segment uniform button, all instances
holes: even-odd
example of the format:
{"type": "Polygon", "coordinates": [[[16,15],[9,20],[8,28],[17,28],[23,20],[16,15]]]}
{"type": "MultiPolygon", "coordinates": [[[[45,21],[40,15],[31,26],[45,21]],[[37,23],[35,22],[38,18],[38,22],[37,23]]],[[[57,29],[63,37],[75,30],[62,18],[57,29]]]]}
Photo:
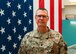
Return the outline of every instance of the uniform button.
{"type": "Polygon", "coordinates": [[[43,44],[40,45],[43,46],[43,44]]]}

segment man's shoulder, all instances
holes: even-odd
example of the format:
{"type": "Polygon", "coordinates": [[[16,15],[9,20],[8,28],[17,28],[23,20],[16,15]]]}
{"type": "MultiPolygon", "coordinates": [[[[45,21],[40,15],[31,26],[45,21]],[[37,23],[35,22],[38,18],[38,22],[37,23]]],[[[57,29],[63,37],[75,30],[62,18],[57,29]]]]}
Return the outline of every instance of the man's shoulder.
{"type": "Polygon", "coordinates": [[[31,31],[25,34],[26,36],[29,35],[33,35],[37,33],[37,30],[32,30],[34,31],[31,31]]]}
{"type": "Polygon", "coordinates": [[[36,30],[32,30],[34,31],[27,32],[24,36],[22,40],[22,42],[29,41],[29,38],[30,40],[32,36],[33,37],[36,32],[36,30]]]}
{"type": "Polygon", "coordinates": [[[62,35],[58,32],[51,29],[50,31],[51,35],[51,37],[53,38],[53,42],[54,40],[57,44],[60,40],[61,37],[62,39],[62,35]]]}
{"type": "Polygon", "coordinates": [[[61,34],[57,31],[50,29],[50,32],[53,34],[59,34],[59,35],[61,34]]]}
{"type": "Polygon", "coordinates": [[[62,34],[61,34],[57,31],[51,29],[50,31],[51,35],[60,36],[62,36],[62,34]]]}
{"type": "Polygon", "coordinates": [[[30,37],[34,36],[37,32],[37,30],[33,30],[33,31],[28,32],[23,36],[26,37],[30,37]]]}

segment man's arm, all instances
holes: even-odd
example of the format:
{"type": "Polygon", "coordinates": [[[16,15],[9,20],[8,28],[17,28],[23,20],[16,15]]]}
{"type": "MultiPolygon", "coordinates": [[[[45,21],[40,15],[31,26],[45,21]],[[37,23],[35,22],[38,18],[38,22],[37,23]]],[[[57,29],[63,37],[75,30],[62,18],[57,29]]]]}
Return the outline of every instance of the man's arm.
{"type": "Polygon", "coordinates": [[[26,51],[26,42],[27,38],[26,35],[25,35],[22,40],[18,51],[18,54],[27,54],[26,51]]]}
{"type": "Polygon", "coordinates": [[[68,50],[67,45],[64,41],[62,37],[61,38],[59,44],[59,54],[68,54],[68,50]]]}
{"type": "Polygon", "coordinates": [[[18,54],[26,54],[25,47],[24,46],[20,46],[18,52],[18,54]]]}

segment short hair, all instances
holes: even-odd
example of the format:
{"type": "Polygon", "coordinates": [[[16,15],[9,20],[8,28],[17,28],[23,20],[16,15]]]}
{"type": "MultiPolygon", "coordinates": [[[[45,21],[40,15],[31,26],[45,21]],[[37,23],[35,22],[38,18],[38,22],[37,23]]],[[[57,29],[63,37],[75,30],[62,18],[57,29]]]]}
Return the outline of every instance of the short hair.
{"type": "Polygon", "coordinates": [[[35,11],[37,12],[39,10],[43,10],[47,11],[48,14],[48,10],[44,8],[39,8],[35,11]]]}
{"type": "Polygon", "coordinates": [[[47,9],[43,8],[38,8],[37,11],[40,10],[46,10],[48,13],[47,9]]]}

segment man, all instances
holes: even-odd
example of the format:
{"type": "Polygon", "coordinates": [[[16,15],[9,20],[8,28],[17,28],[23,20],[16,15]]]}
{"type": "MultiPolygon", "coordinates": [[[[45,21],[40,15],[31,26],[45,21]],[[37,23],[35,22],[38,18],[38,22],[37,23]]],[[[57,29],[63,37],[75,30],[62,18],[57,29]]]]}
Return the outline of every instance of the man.
{"type": "Polygon", "coordinates": [[[37,24],[37,30],[32,31],[26,34],[23,39],[19,48],[19,50],[18,54],[67,54],[67,46],[63,39],[62,40],[62,35],[59,33],[55,31],[51,30],[47,27],[47,23],[49,19],[48,12],[45,8],[40,8],[36,11],[35,20],[37,24]]]}

